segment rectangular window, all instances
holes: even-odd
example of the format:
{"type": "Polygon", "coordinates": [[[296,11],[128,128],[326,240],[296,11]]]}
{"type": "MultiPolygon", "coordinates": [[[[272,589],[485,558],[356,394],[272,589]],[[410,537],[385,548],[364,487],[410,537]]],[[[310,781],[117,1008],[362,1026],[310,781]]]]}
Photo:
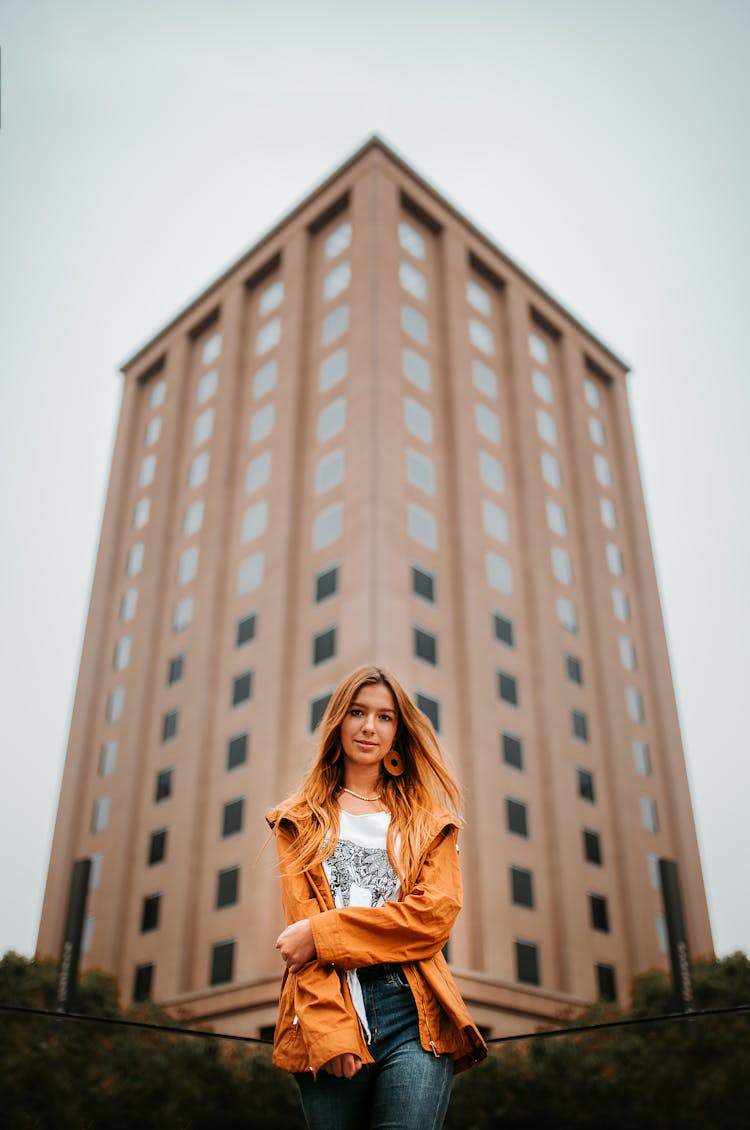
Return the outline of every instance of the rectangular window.
{"type": "Polygon", "coordinates": [[[474,346],[488,356],[494,356],[495,351],[494,336],[488,326],[475,317],[469,318],[469,339],[474,346]]]}
{"type": "Polygon", "coordinates": [[[423,507],[410,501],[407,505],[407,528],[409,536],[414,540],[425,547],[433,550],[437,548],[437,524],[434,515],[423,507]]]}
{"type": "Polygon", "coordinates": [[[124,707],[125,695],[125,691],[124,687],[119,686],[112,689],[108,697],[106,709],[106,718],[108,722],[115,722],[121,717],[124,707]]]}
{"type": "Polygon", "coordinates": [[[314,601],[318,603],[336,594],[338,590],[338,566],[333,566],[317,574],[315,578],[314,589],[314,601]]]}
{"type": "Polygon", "coordinates": [[[351,268],[348,260],[342,262],[330,270],[325,276],[323,282],[323,297],[325,301],[331,301],[348,289],[351,279],[351,268]]]}
{"type": "Polygon", "coordinates": [[[568,585],[572,584],[573,578],[572,563],[570,555],[567,551],[558,546],[551,546],[551,564],[554,577],[560,582],[568,585]]]}
{"type": "Polygon", "coordinates": [[[158,803],[169,798],[172,794],[173,772],[172,768],[161,770],[157,773],[154,799],[155,803],[158,803]]]}
{"type": "Polygon", "coordinates": [[[586,401],[593,409],[599,409],[601,402],[599,388],[592,380],[584,379],[584,393],[586,401]]]}
{"type": "Polygon", "coordinates": [[[426,252],[424,237],[410,224],[405,221],[401,221],[398,226],[398,237],[400,246],[414,257],[420,260],[424,260],[426,252]]]}
{"type": "Polygon", "coordinates": [[[549,353],[547,344],[541,336],[534,332],[530,332],[528,338],[529,352],[532,358],[542,364],[547,364],[549,360],[549,353]]]}
{"type": "Polygon", "coordinates": [[[521,737],[505,732],[501,734],[502,755],[504,764],[512,768],[523,771],[523,750],[521,737]]]}
{"type": "Polygon", "coordinates": [[[505,489],[504,469],[502,463],[493,456],[486,452],[480,451],[478,455],[479,469],[480,478],[483,484],[498,493],[503,493],[505,489]]]}
{"type": "Polygon", "coordinates": [[[602,422],[597,418],[593,416],[589,418],[589,431],[592,442],[598,446],[604,446],[606,443],[605,431],[602,422]]]}
{"type": "Polygon", "coordinates": [[[219,332],[215,332],[205,341],[202,351],[202,363],[205,365],[210,364],[220,356],[222,347],[222,334],[219,332]]]}
{"type": "Polygon", "coordinates": [[[270,435],[273,431],[275,424],[275,407],[272,402],[267,404],[251,415],[249,426],[249,441],[251,445],[259,443],[270,435]]]}
{"type": "Polygon", "coordinates": [[[653,833],[658,833],[659,829],[659,822],[657,805],[655,799],[649,796],[642,796],[640,800],[641,814],[642,822],[644,829],[653,833]]]}
{"type": "Polygon", "coordinates": [[[482,515],[484,531],[491,537],[506,544],[509,539],[508,521],[506,511],[490,500],[484,499],[482,503],[482,515]]]}
{"type": "Polygon", "coordinates": [[[91,830],[93,834],[104,830],[108,827],[110,808],[110,796],[102,796],[95,799],[92,809],[91,830]]]}
{"type": "Polygon", "coordinates": [[[560,488],[562,485],[562,475],[560,463],[552,453],[544,451],[540,456],[542,476],[545,482],[554,488],[560,488]]]}
{"type": "Polygon", "coordinates": [[[216,909],[235,904],[238,902],[239,885],[239,867],[235,866],[219,871],[217,877],[216,904],[216,909]]]}
{"type": "Polygon", "coordinates": [[[600,866],[602,862],[601,846],[599,833],[589,829],[583,829],[583,839],[584,857],[587,862],[600,866]]]}
{"type": "Polygon", "coordinates": [[[183,653],[173,657],[169,661],[168,670],[167,685],[173,685],[182,682],[184,678],[185,656],[183,653]]]}
{"type": "Polygon", "coordinates": [[[248,670],[234,677],[232,685],[231,705],[235,706],[247,701],[251,698],[252,690],[252,671],[248,670]]]}
{"type": "Polygon", "coordinates": [[[343,448],[337,448],[320,458],[317,462],[315,476],[315,490],[317,494],[322,494],[340,484],[344,478],[345,457],[343,448]]]}
{"type": "Polygon", "coordinates": [[[602,455],[598,453],[594,455],[594,463],[595,477],[597,481],[601,486],[608,487],[612,487],[612,477],[610,465],[607,459],[602,455]]]}
{"type": "Polygon", "coordinates": [[[634,739],[632,744],[636,771],[641,775],[646,776],[650,776],[652,771],[650,753],[647,743],[639,739],[634,739]]]}
{"type": "Polygon", "coordinates": [[[514,631],[513,622],[505,616],[498,613],[493,613],[493,619],[494,639],[511,647],[514,647],[514,631]]]}
{"type": "Polygon", "coordinates": [[[346,401],[344,397],[338,397],[321,410],[318,415],[317,424],[317,442],[323,444],[343,430],[346,422],[346,401]]]}
{"type": "Polygon", "coordinates": [[[659,855],[653,851],[647,854],[647,869],[649,877],[649,881],[652,888],[657,891],[661,891],[661,877],[659,863],[659,855]]]}
{"type": "Polygon", "coordinates": [[[138,529],[142,529],[148,524],[150,513],[150,500],[147,496],[138,500],[134,509],[133,522],[133,528],[138,529]]]}
{"type": "Polygon", "coordinates": [[[313,665],[317,665],[326,661],[334,657],[336,650],[336,628],[333,627],[317,633],[313,636],[312,651],[312,661],[313,665]]]}
{"type": "Polygon", "coordinates": [[[135,969],[133,991],[133,1001],[139,1003],[151,999],[154,969],[154,963],[145,963],[138,965],[135,969]]]}
{"type": "Polygon", "coordinates": [[[491,588],[508,595],[512,595],[513,581],[511,564],[506,558],[492,551],[488,551],[485,556],[487,580],[488,584],[491,588]]]}
{"type": "Polygon", "coordinates": [[[511,894],[511,901],[515,905],[533,908],[534,904],[533,893],[533,884],[532,873],[528,870],[512,866],[510,870],[511,894]]]}
{"type": "Polygon", "coordinates": [[[491,309],[491,304],[490,295],[488,291],[473,280],[469,279],[466,284],[466,295],[468,303],[481,314],[489,317],[491,309]]]}
{"type": "Polygon", "coordinates": [[[253,378],[252,389],[253,399],[262,399],[270,393],[276,387],[278,372],[278,360],[272,359],[260,367],[255,373],[253,378]]]}
{"type": "Polygon", "coordinates": [[[516,677],[502,671],[498,671],[498,693],[501,700],[515,706],[518,705],[518,685],[516,677]]]}
{"type": "Polygon", "coordinates": [[[497,399],[497,380],[494,372],[487,364],[475,357],[472,361],[472,371],[474,387],[482,394],[491,399],[497,399]]]}
{"type": "Polygon", "coordinates": [[[159,408],[164,403],[166,396],[166,381],[163,379],[155,382],[151,388],[149,396],[149,406],[153,409],[159,408]]]}
{"type": "Polygon", "coordinates": [[[433,439],[433,430],[432,413],[412,397],[404,397],[404,422],[407,431],[426,443],[431,443],[433,439]]]}
{"type": "Polygon", "coordinates": [[[419,301],[425,301],[427,297],[427,281],[425,275],[412,264],[404,261],[399,264],[399,278],[402,288],[419,301]]]}
{"type": "Polygon", "coordinates": [[[644,721],[644,710],[642,697],[640,691],[635,686],[626,686],[625,691],[626,707],[629,718],[635,722],[640,723],[644,721]]]}
{"type": "Polygon", "coordinates": [[[421,693],[417,693],[416,698],[416,704],[418,708],[428,718],[437,734],[440,732],[440,705],[439,701],[430,696],[421,693]]]}
{"type": "Polygon", "coordinates": [[[219,943],[215,943],[211,949],[210,985],[230,983],[233,978],[235,941],[226,941],[219,943]]]}
{"type": "Polygon", "coordinates": [[[559,503],[551,499],[547,499],[545,504],[548,528],[554,533],[561,537],[567,536],[568,528],[565,510],[559,503]]]}
{"type": "Polygon", "coordinates": [[[515,941],[516,978],[519,983],[536,985],[540,983],[538,948],[536,944],[522,941],[515,941]]]}
{"type": "Polygon", "coordinates": [[[629,637],[623,636],[619,636],[619,649],[621,665],[625,670],[634,671],[637,667],[635,647],[633,642],[629,637]]]}
{"type": "Polygon", "coordinates": [[[542,409],[536,409],[537,432],[540,438],[545,442],[552,446],[556,445],[558,440],[556,422],[552,415],[542,409]]]}
{"type": "Polygon", "coordinates": [[[349,306],[345,304],[334,309],[324,318],[321,330],[321,344],[328,345],[348,331],[349,325],[349,306]]]}
{"type": "Polygon", "coordinates": [[[129,663],[131,648],[131,638],[128,636],[123,636],[116,642],[113,659],[113,666],[114,670],[123,670],[129,663]]]}
{"type": "Polygon", "coordinates": [[[198,454],[191,460],[188,471],[188,486],[194,488],[203,484],[206,480],[208,475],[210,456],[208,451],[203,451],[198,454]]]}
{"type": "Polygon", "coordinates": [[[435,577],[428,571],[412,565],[411,570],[411,579],[412,593],[434,604],[436,598],[435,593],[435,577]]]}
{"type": "Polygon", "coordinates": [[[221,836],[224,838],[238,833],[242,831],[244,810],[244,798],[237,798],[224,804],[222,811],[221,836]]]}
{"type": "Polygon", "coordinates": [[[570,713],[572,733],[574,737],[581,741],[588,742],[588,727],[586,714],[576,709],[571,709],[570,713]]]}
{"type": "Polygon", "coordinates": [[[428,320],[419,310],[408,304],[403,304],[401,308],[401,323],[403,331],[420,344],[424,345],[428,344],[429,338],[428,320]]]}
{"type": "Polygon", "coordinates": [[[154,481],[156,466],[156,455],[152,453],[143,458],[140,465],[138,477],[138,487],[144,487],[148,486],[154,481]]]}
{"type": "Polygon", "coordinates": [[[239,619],[236,626],[236,637],[235,642],[237,647],[241,646],[255,639],[256,631],[257,617],[255,613],[251,613],[239,619]]]}
{"type": "Polygon", "coordinates": [[[579,798],[593,803],[595,799],[593,772],[582,768],[577,768],[577,790],[579,798]]]}
{"type": "Polygon", "coordinates": [[[276,316],[260,327],[256,337],[256,355],[261,356],[269,352],[277,346],[281,337],[281,321],[280,317],[276,316]]]}
{"type": "Polygon", "coordinates": [[[192,440],[194,446],[199,446],[208,440],[212,434],[214,417],[214,413],[213,409],[207,409],[197,417],[194,423],[192,440]]]}
{"type": "Polygon", "coordinates": [[[406,448],[406,479],[412,485],[428,494],[435,494],[435,471],[432,459],[412,448],[406,448]]]}
{"type": "Polygon", "coordinates": [[[557,609],[558,621],[561,627],[565,630],[575,634],[578,630],[577,610],[575,604],[569,599],[562,596],[558,596],[557,601],[557,609]]]}
{"type": "Polygon", "coordinates": [[[265,499],[261,499],[247,508],[243,513],[241,531],[241,540],[245,544],[262,536],[267,527],[268,515],[268,503],[265,499]]]}
{"type": "Polygon", "coordinates": [[[176,708],[165,713],[163,717],[162,726],[162,735],[161,740],[164,742],[174,739],[177,735],[178,731],[178,726],[179,710],[176,708]]]}
{"type": "Polygon", "coordinates": [[[404,377],[423,392],[429,392],[431,387],[431,376],[429,362],[414,350],[405,346],[402,351],[402,368],[404,377]]]}
{"type": "Polygon", "coordinates": [[[590,918],[591,928],[603,932],[609,932],[609,926],[607,902],[606,897],[594,894],[589,894],[590,918]]]}
{"type": "Polygon", "coordinates": [[[178,561],[177,580],[179,584],[187,584],[194,580],[197,575],[199,560],[199,546],[193,545],[180,554],[178,561]]]}
{"type": "Polygon", "coordinates": [[[622,622],[630,622],[630,608],[628,596],[624,591],[618,588],[613,588],[612,593],[613,609],[615,617],[622,622]]]}
{"type": "Polygon", "coordinates": [[[98,770],[100,776],[105,776],[113,772],[116,764],[117,748],[118,744],[116,739],[109,739],[101,745],[98,770]]]}
{"type": "Polygon", "coordinates": [[[143,542],[136,542],[130,549],[127,556],[126,571],[129,576],[134,576],[140,573],[143,566],[145,550],[143,542]]]}
{"type": "Polygon", "coordinates": [[[415,627],[413,628],[413,646],[415,656],[433,665],[438,665],[437,640],[435,635],[425,630],[415,627]]]}
{"type": "Polygon", "coordinates": [[[197,402],[200,404],[204,403],[211,399],[216,393],[218,385],[218,374],[216,370],[209,370],[200,379],[197,386],[197,402]]]}
{"type": "Polygon", "coordinates": [[[161,896],[157,894],[145,896],[143,900],[140,931],[143,933],[158,929],[159,924],[161,896]]]}
{"type": "Polygon", "coordinates": [[[150,419],[146,426],[144,437],[145,446],[152,446],[158,441],[161,431],[161,418],[157,416],[150,419]]]}
{"type": "Polygon", "coordinates": [[[546,403],[552,404],[554,400],[553,386],[549,376],[540,370],[534,369],[532,373],[532,381],[533,389],[537,397],[546,403]]]}
{"type": "Polygon", "coordinates": [[[624,565],[622,553],[618,546],[611,542],[606,545],[606,555],[609,571],[615,576],[622,576],[624,573],[624,565]]]}
{"type": "Polygon", "coordinates": [[[331,697],[331,694],[325,694],[312,700],[310,706],[310,732],[314,731],[322,719],[331,697]]]}
{"type": "Polygon", "coordinates": [[[198,532],[202,527],[204,516],[204,501],[199,499],[190,504],[185,511],[183,519],[183,534],[188,537],[198,532]]]}
{"type": "Polygon", "coordinates": [[[149,844],[148,859],[148,865],[151,866],[161,862],[166,858],[167,829],[161,829],[151,833],[149,844]]]}
{"type": "Polygon", "coordinates": [[[566,676],[569,681],[577,685],[583,685],[582,672],[582,667],[580,659],[572,655],[565,653],[565,662],[566,676]]]}
{"type": "Polygon", "coordinates": [[[317,550],[322,549],[339,539],[342,533],[343,519],[343,508],[341,503],[336,503],[321,511],[315,516],[313,524],[313,548],[317,550]]]}
{"type": "Polygon", "coordinates": [[[264,289],[260,295],[258,309],[260,317],[265,317],[280,305],[283,300],[284,294],[284,284],[282,280],[276,280],[264,289]]]}
{"type": "Polygon", "coordinates": [[[266,451],[256,457],[249,462],[247,467],[245,481],[245,489],[247,493],[253,493],[259,489],[267,483],[270,477],[271,465],[271,453],[266,451]]]}
{"type": "Polygon", "coordinates": [[[482,436],[489,441],[495,443],[500,443],[501,439],[501,429],[499,416],[493,411],[480,402],[475,405],[475,421],[478,434],[482,436]]]}
{"type": "Polygon", "coordinates": [[[319,389],[326,392],[346,377],[348,366],[348,351],[345,346],[328,355],[321,363],[319,373],[319,389]]]}
{"type": "Polygon", "coordinates": [[[599,999],[609,1002],[615,1002],[617,998],[616,981],[615,968],[611,965],[598,962],[595,966],[599,999]]]}
{"type": "Polygon", "coordinates": [[[248,732],[243,732],[228,739],[226,769],[231,770],[247,763],[248,744],[248,732]]]}
{"type": "Polygon", "coordinates": [[[324,246],[324,250],[325,258],[329,260],[335,258],[350,246],[352,233],[352,226],[350,222],[346,221],[336,227],[326,238],[324,246]]]}
{"type": "Polygon", "coordinates": [[[263,581],[264,563],[264,552],[257,552],[250,555],[241,561],[238,569],[237,586],[238,595],[243,595],[260,587],[263,581]]]}
{"type": "Polygon", "coordinates": [[[610,499],[603,496],[600,499],[600,514],[601,520],[604,526],[609,529],[615,529],[617,526],[616,512],[614,504],[610,499]]]}
{"type": "Polygon", "coordinates": [[[528,827],[527,806],[525,802],[510,798],[506,798],[505,804],[506,808],[506,827],[508,832],[526,838],[529,836],[528,827]]]}

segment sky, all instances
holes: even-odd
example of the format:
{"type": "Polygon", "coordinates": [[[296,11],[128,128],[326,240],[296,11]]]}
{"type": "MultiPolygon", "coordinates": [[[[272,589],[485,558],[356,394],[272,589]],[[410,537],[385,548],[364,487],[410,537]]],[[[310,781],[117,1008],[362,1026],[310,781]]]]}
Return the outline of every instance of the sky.
{"type": "Polygon", "coordinates": [[[750,70],[750,5],[743,0],[385,0],[375,3],[232,0],[5,0],[0,8],[2,58],[0,152],[0,579],[0,952],[34,950],[121,390],[119,364],[375,131],[631,365],[629,392],[670,651],[716,952],[750,951],[750,909],[744,863],[750,856],[750,778],[743,681],[750,670],[750,508],[747,503],[749,390],[746,341],[750,301],[750,70]]]}

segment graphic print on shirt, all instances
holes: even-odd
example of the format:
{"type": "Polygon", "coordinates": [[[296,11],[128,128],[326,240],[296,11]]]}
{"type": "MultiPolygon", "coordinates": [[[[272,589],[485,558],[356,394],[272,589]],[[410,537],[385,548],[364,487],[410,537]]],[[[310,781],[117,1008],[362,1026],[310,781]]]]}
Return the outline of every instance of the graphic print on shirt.
{"type": "Polygon", "coordinates": [[[326,860],[329,882],[333,893],[340,896],[334,900],[344,906],[380,906],[383,902],[393,899],[399,887],[399,881],[392,867],[385,849],[365,847],[350,840],[342,839],[338,843],[334,853],[326,860]]]}

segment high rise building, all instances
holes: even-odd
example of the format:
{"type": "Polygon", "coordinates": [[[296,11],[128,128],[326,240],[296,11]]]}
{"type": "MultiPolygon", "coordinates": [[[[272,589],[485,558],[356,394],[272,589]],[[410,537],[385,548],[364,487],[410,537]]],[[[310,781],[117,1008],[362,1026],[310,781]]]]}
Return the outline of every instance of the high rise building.
{"type": "Polygon", "coordinates": [[[711,952],[710,929],[629,411],[624,362],[377,138],[370,140],[128,361],[38,943],[40,953],[59,953],[72,861],[93,859],[83,962],[115,973],[126,1001],[151,996],[231,1031],[256,1033],[273,1025],[281,966],[273,944],[281,923],[273,847],[259,855],[267,834],[262,814],[297,783],[314,747],[314,728],[337,681],[356,664],[375,660],[392,668],[436,727],[465,787],[467,824],[462,838],[465,905],[449,947],[458,982],[477,1020],[496,1035],[523,1030],[597,997],[626,1000],[635,973],[668,964],[657,860],[678,861],[692,954],[711,952]]]}

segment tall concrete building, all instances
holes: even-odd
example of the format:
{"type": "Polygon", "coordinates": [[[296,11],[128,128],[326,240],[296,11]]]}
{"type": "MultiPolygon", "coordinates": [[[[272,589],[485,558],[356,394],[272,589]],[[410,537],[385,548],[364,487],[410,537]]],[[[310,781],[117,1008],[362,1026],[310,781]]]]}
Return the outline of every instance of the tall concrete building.
{"type": "Polygon", "coordinates": [[[59,953],[72,862],[93,859],[83,961],[117,975],[124,1000],[149,996],[229,1030],[254,1034],[274,1024],[281,965],[273,944],[281,923],[273,847],[262,854],[265,810],[295,786],[312,752],[316,723],[338,678],[363,661],[391,666],[435,725],[465,787],[464,907],[450,944],[450,963],[477,1021],[496,1035],[524,1030],[598,997],[626,1000],[635,973],[668,964],[658,858],[678,861],[692,954],[709,954],[712,942],[621,359],[377,138],[370,140],[125,364],[123,395],[39,936],[39,953],[59,953]]]}

